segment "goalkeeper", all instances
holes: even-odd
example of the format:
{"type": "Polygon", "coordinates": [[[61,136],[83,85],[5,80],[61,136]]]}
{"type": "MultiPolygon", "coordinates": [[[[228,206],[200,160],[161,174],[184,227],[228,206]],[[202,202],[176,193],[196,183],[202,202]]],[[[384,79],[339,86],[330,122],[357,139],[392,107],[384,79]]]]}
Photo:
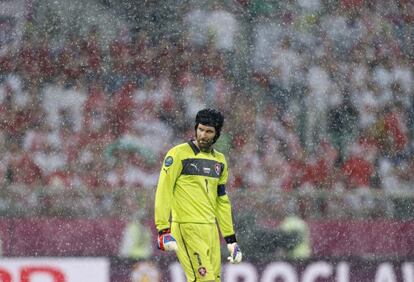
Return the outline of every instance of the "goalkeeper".
{"type": "Polygon", "coordinates": [[[187,281],[220,281],[221,264],[219,227],[230,254],[228,260],[232,263],[239,263],[242,259],[242,254],[236,240],[232,218],[231,205],[225,187],[228,176],[228,167],[224,155],[216,150],[212,146],[219,137],[224,119],[221,113],[213,109],[203,109],[197,113],[195,124],[195,139],[174,147],[166,154],[160,174],[155,199],[155,224],[158,231],[158,246],[161,250],[170,251],[176,251],[178,259],[185,272],[187,281]]]}

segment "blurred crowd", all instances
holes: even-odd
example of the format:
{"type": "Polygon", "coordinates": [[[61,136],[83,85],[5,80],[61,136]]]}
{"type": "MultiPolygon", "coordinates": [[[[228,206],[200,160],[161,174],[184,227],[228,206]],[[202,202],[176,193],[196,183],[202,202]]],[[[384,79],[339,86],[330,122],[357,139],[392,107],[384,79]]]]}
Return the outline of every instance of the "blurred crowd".
{"type": "Polygon", "coordinates": [[[110,214],[137,205],[131,198],[131,193],[151,192],[156,184],[161,163],[165,153],[171,146],[190,139],[194,133],[194,115],[203,107],[217,107],[226,117],[225,126],[217,147],[226,154],[230,167],[229,191],[246,191],[272,193],[286,193],[305,190],[358,191],[380,190],[390,192],[401,190],[411,191],[414,183],[413,135],[414,131],[413,61],[414,55],[414,4],[411,0],[269,1],[239,1],[230,2],[212,1],[210,5],[194,4],[183,8],[179,17],[183,28],[179,36],[154,37],[150,30],[121,30],[108,46],[101,46],[99,25],[91,28],[86,37],[72,32],[61,45],[52,44],[46,35],[39,37],[33,31],[37,22],[29,19],[19,48],[10,49],[0,55],[0,181],[2,185],[0,211],[5,211],[12,203],[28,213],[58,214],[68,209],[74,214],[110,214]]]}

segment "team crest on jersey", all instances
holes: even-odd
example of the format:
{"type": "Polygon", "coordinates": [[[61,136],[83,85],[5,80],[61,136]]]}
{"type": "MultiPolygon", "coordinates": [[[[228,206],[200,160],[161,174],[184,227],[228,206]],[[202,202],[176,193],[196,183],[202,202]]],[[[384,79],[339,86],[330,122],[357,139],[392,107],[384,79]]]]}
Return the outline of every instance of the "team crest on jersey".
{"type": "Polygon", "coordinates": [[[165,159],[164,164],[167,168],[168,167],[172,165],[173,163],[173,158],[170,156],[169,156],[165,159]]]}
{"type": "Polygon", "coordinates": [[[220,175],[221,171],[221,165],[218,163],[216,163],[215,166],[215,171],[217,175],[220,175]]]}
{"type": "Polygon", "coordinates": [[[207,272],[206,268],[201,266],[201,267],[198,268],[198,270],[199,274],[203,277],[206,276],[207,272]]]}

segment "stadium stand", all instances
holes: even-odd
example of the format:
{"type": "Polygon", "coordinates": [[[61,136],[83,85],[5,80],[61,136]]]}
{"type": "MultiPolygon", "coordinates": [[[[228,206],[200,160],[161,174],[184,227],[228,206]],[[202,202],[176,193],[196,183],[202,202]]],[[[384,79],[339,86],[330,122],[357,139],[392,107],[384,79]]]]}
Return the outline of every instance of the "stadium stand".
{"type": "MultiPolygon", "coordinates": [[[[0,55],[0,214],[14,220],[18,218],[32,222],[30,217],[55,217],[81,220],[122,216],[138,208],[150,209],[142,199],[151,199],[163,155],[170,145],[192,137],[191,124],[195,111],[209,105],[219,109],[226,115],[225,132],[217,145],[229,158],[231,174],[229,189],[236,209],[242,209],[246,199],[253,199],[259,214],[271,210],[273,218],[278,218],[289,203],[304,216],[311,219],[414,219],[414,181],[413,135],[414,131],[413,76],[414,5],[409,1],[268,1],[213,1],[211,6],[191,2],[175,8],[179,13],[171,22],[178,23],[180,32],[167,35],[170,30],[136,29],[118,25],[118,34],[108,38],[103,26],[89,23],[87,32],[72,30],[60,34],[57,26],[47,33],[47,28],[57,23],[51,15],[43,14],[49,21],[40,22],[35,6],[28,14],[18,48],[5,49],[0,55]],[[129,198],[137,199],[136,204],[127,204],[129,198]]],[[[155,17],[153,24],[169,25],[160,19],[155,17]]]]}

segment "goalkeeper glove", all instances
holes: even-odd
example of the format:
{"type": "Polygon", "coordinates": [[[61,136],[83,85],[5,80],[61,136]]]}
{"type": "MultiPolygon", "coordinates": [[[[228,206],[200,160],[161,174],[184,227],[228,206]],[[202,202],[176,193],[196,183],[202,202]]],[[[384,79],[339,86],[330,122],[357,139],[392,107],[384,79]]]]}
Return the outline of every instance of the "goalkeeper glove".
{"type": "Polygon", "coordinates": [[[159,231],[158,236],[157,244],[159,249],[163,251],[176,251],[178,250],[178,246],[176,241],[173,236],[172,236],[169,228],[159,231]]]}
{"type": "Polygon", "coordinates": [[[242,260],[242,253],[237,243],[230,243],[232,244],[227,244],[227,247],[229,251],[230,255],[228,258],[227,258],[230,263],[235,264],[240,263],[242,260]]]}
{"type": "Polygon", "coordinates": [[[242,253],[237,243],[235,235],[231,235],[224,238],[227,244],[227,247],[230,254],[231,255],[227,258],[230,263],[235,264],[240,263],[242,260],[242,253]]]}

